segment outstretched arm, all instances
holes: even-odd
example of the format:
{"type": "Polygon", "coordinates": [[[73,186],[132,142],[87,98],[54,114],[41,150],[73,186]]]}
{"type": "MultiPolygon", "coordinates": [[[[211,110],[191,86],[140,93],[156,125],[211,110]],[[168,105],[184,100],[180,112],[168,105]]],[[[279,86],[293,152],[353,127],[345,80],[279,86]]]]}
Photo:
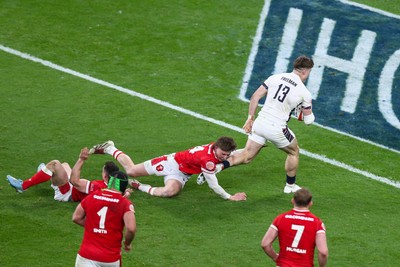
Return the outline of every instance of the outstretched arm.
{"type": "Polygon", "coordinates": [[[87,147],[86,147],[81,150],[81,151],[78,159],[73,168],[72,168],[70,180],[71,183],[78,191],[86,193],[86,189],[87,183],[90,182],[86,179],[82,179],[80,178],[81,172],[81,170],[86,160],[88,159],[89,155],[89,151],[87,147]]]}
{"type": "Polygon", "coordinates": [[[217,194],[221,196],[222,198],[227,199],[233,201],[239,201],[246,200],[247,198],[246,194],[243,192],[237,193],[233,195],[231,195],[224,190],[218,183],[218,180],[215,174],[211,174],[209,173],[203,172],[205,178],[207,182],[209,187],[217,194]]]}

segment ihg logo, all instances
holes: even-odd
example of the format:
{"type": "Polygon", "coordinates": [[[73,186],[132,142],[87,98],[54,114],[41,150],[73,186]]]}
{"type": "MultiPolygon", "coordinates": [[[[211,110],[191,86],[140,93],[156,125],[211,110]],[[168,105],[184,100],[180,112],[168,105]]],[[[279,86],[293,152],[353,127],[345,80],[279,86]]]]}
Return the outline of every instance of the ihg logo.
{"type": "Polygon", "coordinates": [[[387,13],[346,1],[326,0],[303,0],[293,1],[267,0],[261,13],[260,20],[248,62],[240,94],[241,99],[248,100],[256,88],[272,73],[291,72],[293,59],[302,54],[306,54],[314,59],[315,65],[306,84],[313,96],[314,109],[318,123],[374,142],[400,151],[400,16],[387,13]]]}

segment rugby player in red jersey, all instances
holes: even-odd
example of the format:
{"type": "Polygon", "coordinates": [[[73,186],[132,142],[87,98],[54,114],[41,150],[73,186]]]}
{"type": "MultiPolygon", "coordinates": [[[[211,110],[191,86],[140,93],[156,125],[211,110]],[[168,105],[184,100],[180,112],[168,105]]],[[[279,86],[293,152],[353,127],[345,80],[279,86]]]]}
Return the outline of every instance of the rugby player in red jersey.
{"type": "MultiPolygon", "coordinates": [[[[123,243],[124,251],[131,251],[131,244],[135,236],[136,230],[136,221],[132,202],[122,195],[125,191],[128,184],[128,177],[123,171],[118,171],[111,174],[108,184],[108,188],[95,191],[85,198],[76,208],[72,218],[73,222],[84,227],[84,235],[76,260],[75,266],[99,266],[118,267],[122,266],[121,257],[121,248],[122,240],[124,239],[123,243]]],[[[72,176],[76,175],[79,176],[82,165],[77,164],[72,170],[72,176]]]]}
{"type": "Polygon", "coordinates": [[[261,245],[264,251],[276,264],[276,266],[285,267],[293,266],[300,267],[310,267],[314,266],[314,251],[316,246],[318,252],[318,259],[319,267],[323,267],[327,265],[328,251],[325,226],[322,221],[309,210],[312,205],[312,196],[309,190],[305,188],[301,188],[295,192],[292,201],[294,208],[288,212],[278,215],[273,221],[262,240],[261,245]],[[277,237],[279,241],[279,254],[275,252],[272,245],[277,237]]]}
{"type": "MultiPolygon", "coordinates": [[[[39,165],[38,170],[32,177],[23,181],[23,180],[15,178],[10,175],[7,175],[7,179],[10,184],[18,193],[22,193],[29,188],[36,185],[49,181],[51,181],[51,186],[54,190],[54,199],[58,201],[65,202],[71,201],[78,202],[85,198],[89,193],[102,188],[106,188],[108,180],[109,174],[119,170],[119,168],[113,161],[107,161],[102,168],[102,179],[92,181],[87,179],[82,179],[79,177],[70,180],[71,172],[71,167],[67,162],[62,163],[58,160],[53,160],[45,164],[43,163],[39,165]]],[[[86,147],[86,151],[82,150],[78,161],[80,161],[83,156],[86,160],[88,156],[88,150],[86,147]]]]}
{"type": "Polygon", "coordinates": [[[236,144],[232,138],[228,137],[220,137],[217,141],[204,145],[199,146],[186,150],[154,158],[139,164],[134,164],[130,157],[115,147],[114,142],[108,141],[102,144],[95,145],[90,151],[90,153],[97,154],[108,154],[113,156],[122,165],[129,176],[134,177],[153,175],[164,177],[164,187],[153,187],[147,184],[143,184],[134,179],[130,180],[130,185],[134,188],[154,196],[163,197],[172,197],[180,193],[186,183],[193,174],[203,173],[206,181],[211,189],[217,194],[223,198],[233,201],[241,201],[246,200],[247,196],[243,191],[232,195],[226,192],[219,184],[216,175],[218,171],[217,166],[218,163],[229,164],[227,160],[230,155],[236,148],[236,144]]]}

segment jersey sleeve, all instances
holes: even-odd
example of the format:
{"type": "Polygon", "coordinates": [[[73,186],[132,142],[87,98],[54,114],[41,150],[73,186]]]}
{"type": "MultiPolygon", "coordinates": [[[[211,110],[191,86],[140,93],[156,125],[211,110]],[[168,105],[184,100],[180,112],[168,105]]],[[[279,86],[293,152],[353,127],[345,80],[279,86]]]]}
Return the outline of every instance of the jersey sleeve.
{"type": "Polygon", "coordinates": [[[218,180],[215,174],[211,174],[204,172],[204,177],[205,177],[209,187],[217,194],[221,196],[221,197],[225,199],[228,199],[232,196],[224,190],[218,183],[218,180]]]}
{"type": "Polygon", "coordinates": [[[303,109],[307,109],[312,107],[312,97],[311,93],[307,90],[305,90],[305,95],[303,97],[302,107],[303,109]]]}
{"type": "Polygon", "coordinates": [[[278,215],[275,219],[274,217],[273,223],[272,221],[271,227],[278,231],[278,230],[282,216],[283,215],[278,215]]]}
{"type": "Polygon", "coordinates": [[[133,204],[129,199],[123,198],[124,204],[124,211],[123,211],[124,213],[132,211],[135,213],[134,205],[133,204]]]}
{"type": "Polygon", "coordinates": [[[326,231],[326,229],[324,223],[323,224],[322,220],[318,219],[317,233],[323,232],[324,234],[326,231]]]}
{"type": "Polygon", "coordinates": [[[216,163],[210,160],[205,160],[207,161],[202,162],[201,166],[201,170],[203,173],[214,174],[216,171],[216,163]]]}

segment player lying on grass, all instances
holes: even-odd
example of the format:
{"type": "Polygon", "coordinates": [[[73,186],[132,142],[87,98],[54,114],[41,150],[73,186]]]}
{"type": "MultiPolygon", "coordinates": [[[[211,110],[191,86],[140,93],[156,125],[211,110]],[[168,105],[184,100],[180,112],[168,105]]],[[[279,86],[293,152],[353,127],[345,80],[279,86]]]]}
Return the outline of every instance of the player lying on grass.
{"type": "MultiPolygon", "coordinates": [[[[62,163],[58,160],[53,160],[45,164],[43,163],[39,165],[38,170],[32,177],[23,181],[23,180],[15,178],[10,175],[7,175],[7,179],[10,184],[18,193],[22,193],[26,190],[31,187],[51,180],[51,186],[54,190],[54,200],[65,202],[71,201],[78,202],[85,198],[89,193],[99,189],[106,188],[110,174],[120,169],[113,161],[107,161],[102,168],[102,179],[91,181],[86,179],[82,179],[78,176],[71,176],[71,167],[67,162],[62,163]]],[[[88,148],[82,149],[77,162],[76,165],[83,165],[85,161],[89,157],[88,148]]]]}
{"type": "Polygon", "coordinates": [[[236,144],[232,138],[228,137],[220,137],[217,141],[206,145],[198,146],[190,149],[151,159],[139,164],[134,164],[130,157],[115,147],[113,141],[108,141],[102,144],[96,145],[90,150],[90,153],[99,154],[108,154],[113,156],[122,165],[129,176],[133,177],[155,175],[160,176],[164,176],[164,187],[153,187],[147,184],[143,184],[134,179],[130,179],[130,185],[134,188],[154,196],[163,197],[172,197],[181,192],[186,182],[190,179],[191,175],[203,172],[205,179],[212,190],[223,198],[233,201],[239,201],[246,200],[247,196],[243,191],[232,195],[228,193],[219,185],[218,180],[215,174],[217,164],[225,161],[236,148],[236,144]]]}

